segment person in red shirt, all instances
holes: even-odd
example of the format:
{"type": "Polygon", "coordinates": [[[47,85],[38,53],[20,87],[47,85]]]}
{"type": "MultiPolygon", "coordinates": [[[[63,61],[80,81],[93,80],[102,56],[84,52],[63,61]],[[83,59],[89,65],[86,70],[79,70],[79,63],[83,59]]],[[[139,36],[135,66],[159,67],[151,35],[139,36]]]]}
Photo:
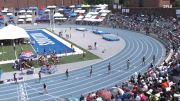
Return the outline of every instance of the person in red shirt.
{"type": "Polygon", "coordinates": [[[141,99],[141,101],[147,101],[148,98],[146,98],[148,97],[143,94],[145,93],[142,93],[139,95],[141,99]]]}
{"type": "Polygon", "coordinates": [[[86,98],[86,101],[92,101],[92,96],[91,98],[90,92],[86,98]]]}
{"type": "Polygon", "coordinates": [[[165,89],[169,87],[169,83],[166,78],[165,80],[163,80],[161,85],[163,89],[164,88],[165,89]]]}
{"type": "Polygon", "coordinates": [[[138,85],[136,84],[135,84],[132,91],[133,93],[137,93],[138,89],[138,85]]]}

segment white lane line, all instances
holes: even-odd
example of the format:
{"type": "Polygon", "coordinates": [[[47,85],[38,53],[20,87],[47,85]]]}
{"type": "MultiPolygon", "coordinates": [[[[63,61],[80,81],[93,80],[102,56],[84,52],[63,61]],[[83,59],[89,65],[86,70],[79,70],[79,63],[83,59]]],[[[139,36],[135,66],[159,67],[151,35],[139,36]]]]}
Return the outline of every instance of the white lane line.
{"type": "MultiPolygon", "coordinates": [[[[77,76],[78,75],[83,74],[87,75],[87,73],[86,72],[80,73],[76,75],[70,77],[72,78],[77,76]]],[[[96,70],[92,69],[95,71],[99,71],[96,73],[100,73],[101,71],[96,70]]],[[[121,61],[121,63],[125,61],[127,61],[125,60],[123,61],[121,61]]],[[[101,66],[103,67],[108,67],[106,66],[101,66]]],[[[104,69],[104,68],[101,68],[101,70],[104,69]]],[[[59,77],[54,77],[57,78],[61,78],[59,77]]],[[[133,46],[134,48],[134,44],[133,42],[133,46]]],[[[35,86],[36,84],[32,85],[35,86]]],[[[131,53],[131,52],[132,51],[128,52],[131,53]]],[[[62,83],[64,83],[63,81],[62,83]]],[[[129,54],[128,53],[128,55],[129,55],[129,54]]],[[[125,57],[125,56],[124,55],[124,57],[125,57]]],[[[112,66],[113,66],[113,65],[112,64],[112,66]]],[[[107,68],[105,68],[105,69],[106,69],[107,68]]],[[[85,77],[86,77],[86,76],[85,75],[85,77]]],[[[54,78],[53,77],[53,79],[54,79],[54,78]]],[[[46,80],[47,80],[47,79],[46,78],[46,80]]],[[[48,80],[49,82],[49,79],[48,80]]],[[[56,80],[57,80],[57,79],[56,78],[56,80]]],[[[44,82],[45,82],[45,81],[44,80],[44,82]]],[[[66,82],[66,81],[65,80],[65,82],[66,82]]],[[[37,85],[38,85],[39,84],[37,84],[37,85]]]]}
{"type": "MultiPolygon", "coordinates": [[[[76,91],[71,92],[73,91],[69,92],[71,93],[63,94],[64,95],[69,95],[73,93],[74,92],[78,92],[76,91]]],[[[146,68],[146,66],[150,65],[148,64],[139,70],[137,71],[140,71],[145,68],[146,68]]],[[[135,74],[133,72],[133,74],[124,78],[123,79],[127,78],[135,74]]],[[[114,82],[112,83],[111,84],[115,84],[120,81],[122,81],[122,79],[120,80],[115,83],[114,82]]],[[[105,87],[107,87],[107,85],[103,87],[101,87],[101,89],[105,87]]],[[[147,57],[151,59],[151,56],[150,54],[150,57],[147,57]]],[[[151,53],[152,55],[153,51],[151,51],[151,53]]],[[[146,53],[147,55],[147,51],[148,51],[147,49],[146,53]]],[[[99,84],[105,83],[103,82],[99,84]]],[[[91,86],[86,87],[89,88],[91,86]]],[[[81,90],[84,89],[83,87],[81,90]]],[[[160,58],[159,62],[161,60],[160,58]]],[[[137,65],[136,69],[138,67],[137,65]]],[[[153,49],[152,45],[151,46],[153,49]]],[[[59,96],[60,97],[63,95],[59,96]]],[[[127,71],[126,73],[128,73],[127,71]]],[[[80,91],[79,89],[78,91],[80,91]]],[[[162,57],[161,56],[161,58],[162,58],[162,57]]],[[[131,71],[131,70],[130,69],[130,71],[131,71]]],[[[109,81],[109,80],[108,79],[108,81],[109,81]]],[[[93,89],[93,91],[94,91],[94,90],[93,89]]],[[[109,84],[109,85],[110,85],[110,84],[109,84]]]]}
{"type": "MultiPolygon", "coordinates": [[[[43,95],[43,92],[41,92],[38,90],[25,83],[26,86],[35,91],[36,91],[36,94],[38,91],[40,95],[42,93],[43,95]]],[[[59,98],[50,94],[44,94],[51,97],[52,98],[58,99],[56,98],[59,98]]],[[[35,93],[34,92],[34,94],[35,94],[35,93]]]]}
{"type": "MultiPolygon", "coordinates": [[[[59,96],[60,97],[64,95],[69,95],[75,92],[77,92],[87,88],[86,89],[91,87],[97,86],[97,84],[94,85],[92,86],[88,86],[81,89],[79,90],[72,91],[70,93],[66,93],[59,96]]],[[[141,64],[135,68],[122,74],[122,75],[128,73],[133,70],[142,65],[141,64]]],[[[98,86],[99,84],[102,84],[104,83],[111,80],[111,79],[108,79],[109,80],[103,81],[104,82],[98,83],[98,86]]],[[[149,64],[148,64],[142,68],[146,68],[146,66],[148,66],[149,64]]],[[[151,56],[148,56],[147,60],[148,60],[148,58],[151,58],[151,56]]],[[[58,91],[51,93],[52,94],[57,92],[58,93],[59,91],[58,91]]],[[[145,54],[147,54],[148,51],[148,48],[147,49],[146,53],[145,54]]],[[[115,77],[119,77],[119,75],[118,76],[117,75],[114,77],[115,78],[115,77]]],[[[148,47],[148,45],[146,44],[146,47],[148,47]]],[[[153,51],[151,51],[151,55],[153,51]]],[[[143,48],[144,49],[144,48],[143,48]]],[[[121,76],[121,75],[120,76],[121,76]]]]}
{"type": "MultiPolygon", "coordinates": [[[[119,68],[119,64],[115,64],[115,66],[117,66],[117,68],[114,68],[112,70],[116,70],[116,69],[119,68]]],[[[71,83],[69,83],[60,87],[63,87],[68,85],[74,84],[74,82],[71,83]]],[[[62,82],[61,83],[53,83],[52,85],[56,85],[56,84],[61,85],[62,82]]],[[[81,82],[85,80],[79,81],[75,83],[81,82]]],[[[137,52],[138,48],[137,47],[135,52],[137,52]]],[[[83,76],[83,77],[87,77],[87,75],[86,76],[83,76]]],[[[101,71],[98,72],[99,74],[101,71]]],[[[96,77],[96,76],[93,76],[93,77],[96,77]]],[[[90,79],[89,77],[88,79],[90,79]]],[[[113,67],[114,67],[114,64],[113,67]]],[[[69,82],[69,81],[66,81],[69,82]]],[[[123,65],[124,66],[124,64],[123,65]]],[[[134,46],[134,45],[133,45],[134,46]]],[[[138,47],[139,47],[139,46],[138,47]]],[[[135,54],[135,53],[134,53],[135,54]]],[[[81,76],[82,77],[82,76],[81,76]]],[[[87,80],[87,79],[86,79],[87,80]]],[[[51,85],[50,85],[51,86],[51,85]]]]}
{"type": "MultiPolygon", "coordinates": [[[[81,70],[77,71],[81,73],[77,73],[79,74],[76,73],[78,75],[84,74],[86,73],[80,71],[83,71],[83,69],[79,69],[81,70]]],[[[47,78],[45,79],[49,81],[49,79],[54,79],[55,77],[55,79],[59,77],[56,76],[54,77],[47,78]]],[[[130,48],[130,41],[126,39],[126,40],[128,44],[128,48],[130,48]]],[[[95,70],[97,71],[100,70],[101,69],[103,68],[98,68],[97,69],[99,69],[97,70],[96,69],[96,67],[95,69],[92,70],[95,70]]],[[[126,55],[122,55],[124,56],[120,58],[124,58],[128,55],[130,55],[128,54],[126,55]]],[[[101,66],[104,67],[106,66],[101,66]]],[[[3,92],[5,91],[4,89],[3,92]]],[[[106,61],[105,59],[104,61],[106,61]]],[[[116,61],[118,61],[117,59],[116,61]]],[[[124,62],[123,60],[122,62],[124,62]]],[[[98,67],[98,63],[97,66],[98,67]]],[[[33,80],[32,82],[34,82],[33,80]]],[[[134,46],[134,43],[133,44],[134,46]]],[[[130,52],[129,51],[129,53],[130,53],[130,52]]],[[[119,53],[118,52],[118,54],[119,54],[119,53]]],[[[102,62],[103,62],[103,61],[102,60],[102,62]]],[[[76,76],[77,75],[75,75],[75,76],[76,76]]],[[[35,83],[35,85],[36,85],[36,84],[35,83]]],[[[1,91],[0,90],[0,92],[1,92],[1,91]]]]}
{"type": "Polygon", "coordinates": [[[14,93],[17,95],[15,96],[8,96],[8,93],[7,95],[6,93],[7,96],[4,98],[0,98],[0,101],[7,101],[13,98],[13,100],[16,99],[18,99],[18,95],[19,96],[17,92],[18,92],[18,89],[17,84],[15,88],[16,90],[14,93]]]}
{"type": "MultiPolygon", "coordinates": [[[[151,46],[152,46],[152,45],[151,44],[151,46]]],[[[152,55],[152,52],[151,53],[152,55]]]]}
{"type": "MultiPolygon", "coordinates": [[[[134,47],[134,44],[133,45],[134,47]]],[[[139,47],[139,46],[138,45],[138,47],[139,47]]]]}
{"type": "MultiPolygon", "coordinates": [[[[69,89],[71,89],[77,87],[76,85],[75,87],[67,88],[67,89],[63,90],[57,92],[62,92],[69,89]]],[[[89,83],[92,83],[92,81],[91,82],[85,83],[84,84],[78,85],[78,87],[82,86],[82,85],[85,85],[89,83]]],[[[141,52],[139,52],[137,56],[139,56],[143,50],[143,48],[142,48],[141,52]]],[[[94,80],[93,82],[101,80],[102,78],[94,80]]],[[[140,42],[141,46],[143,47],[143,45],[142,42],[140,42]]],[[[32,98],[37,98],[38,96],[37,97],[32,97],[30,99],[32,99],[32,98]]],[[[138,48],[136,48],[136,52],[138,50],[138,48]]],[[[52,89],[56,89],[57,87],[51,89],[52,90],[52,89]]],[[[108,78],[110,75],[108,75],[108,78]]],[[[52,94],[56,92],[51,93],[52,94]]],[[[117,66],[118,68],[119,66],[117,66]]],[[[116,72],[115,74],[117,74],[116,72]]],[[[105,78],[104,76],[103,78],[105,78]]],[[[62,88],[63,86],[61,86],[62,88]]],[[[88,80],[86,79],[86,80],[88,80]]],[[[139,45],[139,44],[138,44],[139,45]]],[[[138,46],[139,47],[139,46],[138,46]]],[[[136,62],[135,62],[136,63],[136,62]]],[[[117,64],[116,64],[117,65],[117,64]]],[[[113,75],[114,75],[114,74],[113,75]]],[[[118,76],[119,76],[119,75],[118,76]]],[[[107,77],[107,76],[106,77],[107,77]]],[[[117,76],[116,77],[117,77],[117,76]]],[[[89,78],[88,79],[89,79],[89,78]]],[[[77,83],[77,82],[76,82],[77,83]]],[[[58,84],[59,85],[59,84],[58,84]]]]}
{"type": "MultiPolygon", "coordinates": [[[[149,44],[151,45],[151,49],[152,47],[153,49],[152,44],[149,44]]],[[[151,51],[151,55],[153,52],[154,51],[151,51]]],[[[147,51],[146,50],[146,52],[147,52],[147,51]]],[[[150,59],[151,59],[151,58],[150,57],[150,59]]],[[[148,65],[148,64],[147,63],[147,65],[148,65]]]]}

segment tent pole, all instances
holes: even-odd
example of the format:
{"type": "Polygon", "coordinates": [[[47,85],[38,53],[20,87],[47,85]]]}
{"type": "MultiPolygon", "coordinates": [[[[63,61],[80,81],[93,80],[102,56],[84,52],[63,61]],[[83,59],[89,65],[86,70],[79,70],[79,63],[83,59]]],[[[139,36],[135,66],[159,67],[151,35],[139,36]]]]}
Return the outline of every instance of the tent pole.
{"type": "Polygon", "coordinates": [[[50,9],[49,13],[49,17],[50,25],[50,29],[52,32],[51,21],[51,13],[50,15],[51,11],[50,9]]]}
{"type": "Polygon", "coordinates": [[[3,51],[3,43],[1,43],[2,53],[2,61],[4,56],[3,51]]]}
{"type": "MultiPolygon", "coordinates": [[[[53,18],[53,33],[55,29],[55,24],[54,17],[53,18]]],[[[53,8],[53,15],[54,15],[54,11],[55,11],[53,8]]]]}
{"type": "Polygon", "coordinates": [[[15,58],[17,59],[16,46],[14,40],[13,41],[13,46],[15,54],[15,58]]]}

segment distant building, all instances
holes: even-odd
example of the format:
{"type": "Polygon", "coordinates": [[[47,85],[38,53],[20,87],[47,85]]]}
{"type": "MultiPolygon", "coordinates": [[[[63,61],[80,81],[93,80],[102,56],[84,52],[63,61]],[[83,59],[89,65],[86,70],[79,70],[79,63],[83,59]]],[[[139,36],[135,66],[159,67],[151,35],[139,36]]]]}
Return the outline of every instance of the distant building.
{"type": "Polygon", "coordinates": [[[172,0],[114,0],[114,3],[123,4],[124,6],[133,7],[166,7],[166,9],[169,4],[170,6],[170,1],[172,0]]]}
{"type": "Polygon", "coordinates": [[[53,5],[60,6],[62,5],[67,6],[76,4],[80,4],[83,3],[83,0],[0,0],[0,8],[6,7],[11,8],[19,8],[30,7],[34,6],[39,7],[49,5],[53,5]]]}

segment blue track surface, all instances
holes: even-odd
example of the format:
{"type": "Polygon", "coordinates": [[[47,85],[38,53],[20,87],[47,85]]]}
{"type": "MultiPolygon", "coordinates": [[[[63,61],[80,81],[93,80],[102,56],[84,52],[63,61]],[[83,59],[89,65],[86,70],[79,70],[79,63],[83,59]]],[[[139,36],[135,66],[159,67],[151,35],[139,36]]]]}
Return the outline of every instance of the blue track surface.
{"type": "Polygon", "coordinates": [[[32,45],[35,50],[39,53],[48,54],[52,53],[55,49],[56,53],[59,53],[60,54],[65,52],[66,51],[67,53],[71,53],[73,50],[62,43],[50,35],[45,32],[41,30],[34,30],[32,31],[27,31],[30,36],[30,38],[33,43],[33,45],[32,45]]]}
{"type": "MultiPolygon", "coordinates": [[[[156,54],[157,62],[163,59],[165,54],[165,50],[161,43],[152,38],[133,32],[126,31],[122,30],[118,30],[114,29],[114,31],[119,32],[119,36],[120,36],[125,40],[126,44],[125,48],[119,53],[111,58],[108,59],[99,63],[93,65],[93,69],[92,78],[88,77],[89,75],[89,68],[91,67],[85,67],[85,68],[73,71],[70,72],[70,76],[68,80],[65,80],[65,74],[54,75],[48,77],[42,78],[42,83],[39,83],[35,82],[35,80],[25,81],[25,85],[29,99],[31,101],[56,101],[57,98],[68,97],[72,96],[74,97],[78,97],[82,94],[86,94],[89,92],[95,91],[99,89],[104,88],[111,87],[128,79],[129,76],[134,74],[136,72],[142,72],[146,71],[148,66],[149,66],[152,61],[152,56],[156,54]],[[48,94],[46,95],[41,94],[42,92],[42,84],[45,81],[48,87],[48,94]],[[112,68],[111,74],[107,74],[107,66],[109,62],[111,62],[112,68]],[[144,55],[146,58],[146,65],[144,66],[141,65],[141,60],[144,55]],[[126,62],[129,58],[131,63],[130,65],[130,69],[127,69],[126,64],[126,62]]],[[[9,84],[5,85],[0,85],[0,100],[5,101],[17,101],[18,94],[17,91],[17,86],[19,85],[12,84],[9,84]]],[[[111,30],[113,29],[107,28],[103,30],[111,30]]]]}

